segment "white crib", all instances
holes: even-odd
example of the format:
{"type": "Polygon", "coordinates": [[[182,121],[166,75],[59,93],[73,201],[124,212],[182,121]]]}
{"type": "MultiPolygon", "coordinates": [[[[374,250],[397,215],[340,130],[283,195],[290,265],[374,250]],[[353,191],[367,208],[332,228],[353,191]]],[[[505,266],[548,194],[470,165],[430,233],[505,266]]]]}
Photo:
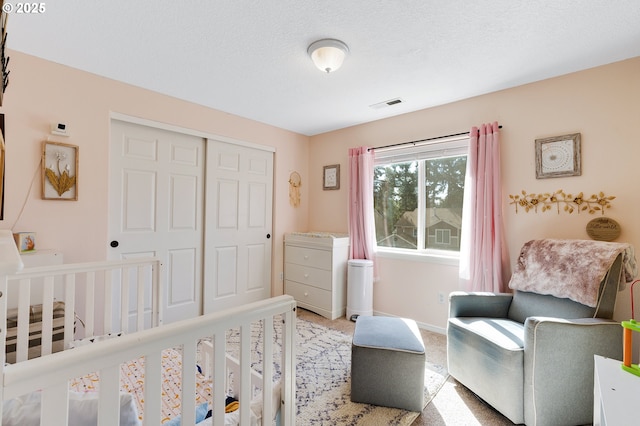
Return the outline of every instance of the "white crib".
{"type": "Polygon", "coordinates": [[[58,350],[67,348],[75,338],[85,338],[119,332],[128,333],[162,325],[160,278],[160,261],[154,258],[135,258],[125,260],[67,264],[28,268],[7,276],[7,288],[0,303],[10,304],[14,319],[12,324],[16,330],[13,334],[17,334],[16,360],[20,362],[35,356],[47,355],[58,350]],[[28,349],[28,341],[41,332],[41,350],[28,349]],[[33,324],[35,309],[41,312],[42,320],[33,324]],[[54,335],[62,340],[54,349],[54,335]]]}
{"type": "MultiPolygon", "coordinates": [[[[7,299],[14,294],[18,294],[16,364],[5,364],[5,351],[0,352],[2,379],[0,402],[41,390],[41,425],[68,425],[69,395],[69,381],[92,372],[99,372],[99,383],[97,419],[99,425],[116,425],[119,421],[120,399],[120,364],[144,356],[144,382],[143,425],[158,425],[162,423],[161,366],[163,349],[181,348],[182,366],[180,406],[183,425],[196,424],[196,408],[195,376],[198,348],[203,338],[207,338],[204,366],[214,397],[208,401],[213,413],[213,425],[225,425],[225,399],[217,396],[227,394],[229,370],[235,371],[234,396],[238,399],[240,425],[269,424],[278,416],[282,425],[295,425],[295,363],[294,344],[296,308],[295,301],[289,296],[281,296],[232,309],[162,326],[159,262],[155,259],[131,259],[122,261],[59,265],[9,273],[0,260],[0,340],[5,342],[7,334],[7,299]],[[57,284],[64,287],[64,348],[69,347],[75,337],[88,337],[100,334],[123,332],[122,336],[55,352],[54,337],[53,300],[57,284]],[[31,280],[43,280],[42,318],[39,356],[32,358],[29,352],[29,313],[33,304],[29,297],[31,280]],[[274,360],[274,321],[282,321],[281,357],[273,362],[261,362],[262,374],[258,376],[251,366],[251,324],[259,321],[263,324],[264,334],[262,348],[264,360],[274,360]],[[240,358],[235,360],[227,355],[226,334],[230,328],[240,328],[240,358]],[[256,387],[261,389],[261,412],[258,417],[251,409],[256,387]],[[80,318],[85,325],[74,322],[76,307],[88,307],[80,318]],[[276,384],[273,379],[277,367],[281,378],[276,384]],[[84,293],[80,304],[75,297],[84,293]],[[99,312],[98,320],[90,312],[99,312]]],[[[0,259],[5,248],[0,242],[0,259]]]]}

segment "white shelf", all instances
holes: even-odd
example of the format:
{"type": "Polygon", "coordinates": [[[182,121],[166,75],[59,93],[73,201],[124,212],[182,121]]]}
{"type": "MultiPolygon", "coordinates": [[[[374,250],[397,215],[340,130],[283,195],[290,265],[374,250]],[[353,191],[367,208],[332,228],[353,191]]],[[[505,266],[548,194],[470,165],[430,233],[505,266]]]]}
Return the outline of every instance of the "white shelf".
{"type": "Polygon", "coordinates": [[[58,265],[63,263],[63,255],[61,251],[54,249],[39,249],[32,252],[22,253],[21,252],[20,256],[25,268],[58,265]]]}

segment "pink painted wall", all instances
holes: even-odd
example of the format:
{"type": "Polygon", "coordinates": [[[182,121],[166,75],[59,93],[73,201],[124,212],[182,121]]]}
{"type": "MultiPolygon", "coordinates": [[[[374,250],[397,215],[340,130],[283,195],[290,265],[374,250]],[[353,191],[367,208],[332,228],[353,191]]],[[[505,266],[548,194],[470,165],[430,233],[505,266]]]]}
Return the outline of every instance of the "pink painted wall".
{"type": "MultiPolygon", "coordinates": [[[[343,232],[347,230],[347,148],[363,145],[376,146],[469,130],[471,125],[497,120],[503,125],[502,142],[506,229],[512,265],[522,244],[529,239],[547,237],[586,238],[585,225],[594,217],[586,214],[518,213],[508,203],[508,194],[562,190],[589,194],[600,191],[617,197],[607,215],[620,223],[623,231],[619,241],[628,241],[640,248],[640,198],[637,194],[636,160],[640,157],[640,145],[635,142],[634,125],[640,115],[640,62],[638,58],[569,75],[309,138],[304,136],[144,90],[12,51],[11,80],[0,111],[5,114],[7,151],[5,190],[5,215],[0,228],[38,232],[38,247],[62,249],[67,262],[105,259],[108,248],[108,153],[110,113],[114,112],[268,146],[275,147],[273,295],[283,292],[279,277],[283,266],[282,245],[285,232],[313,230],[343,232]],[[78,202],[40,200],[40,145],[50,134],[50,123],[66,122],[72,135],[63,141],[80,146],[79,198],[78,202]],[[582,133],[583,175],[579,177],[535,180],[534,139],[576,132],[582,133]],[[341,163],[342,178],[340,191],[322,191],[322,165],[341,163]],[[301,205],[295,209],[289,203],[289,174],[295,170],[302,174],[301,205]]],[[[419,259],[379,259],[379,281],[375,284],[374,309],[380,313],[410,317],[433,329],[442,330],[446,326],[447,305],[438,303],[439,295],[457,289],[457,264],[419,259]]],[[[630,316],[630,301],[627,291],[619,299],[616,316],[622,319],[630,316]]]]}
{"type": "MultiPolygon", "coordinates": [[[[342,232],[347,230],[347,207],[348,185],[346,169],[348,148],[362,145],[377,146],[466,131],[473,125],[496,120],[504,126],[501,132],[504,207],[507,240],[513,266],[523,243],[533,238],[588,238],[584,227],[595,216],[584,213],[518,212],[509,203],[509,194],[554,192],[559,189],[575,194],[582,192],[587,196],[602,191],[607,195],[614,195],[613,206],[606,214],[620,223],[623,232],[618,240],[631,243],[640,251],[640,199],[637,173],[640,151],[635,127],[640,115],[640,57],[629,60],[428,109],[312,137],[309,155],[310,192],[309,229],[342,232]],[[535,139],[580,132],[582,136],[582,176],[539,180],[535,178],[535,139]],[[341,163],[343,180],[339,191],[323,191],[321,181],[322,165],[341,163]]],[[[438,302],[438,295],[458,289],[457,264],[432,262],[423,259],[403,260],[383,257],[378,260],[380,280],[374,284],[374,312],[410,317],[435,329],[443,330],[446,326],[447,306],[438,302]]],[[[616,309],[616,319],[630,318],[630,297],[626,291],[620,295],[616,309]]],[[[640,296],[636,296],[636,306],[640,305],[640,296]]]]}
{"type": "Polygon", "coordinates": [[[5,213],[0,228],[37,233],[37,246],[41,249],[60,249],[67,263],[105,259],[108,251],[108,154],[110,114],[114,112],[275,148],[274,205],[276,213],[273,220],[273,291],[275,295],[282,293],[282,284],[279,279],[283,263],[283,233],[307,228],[309,198],[306,185],[308,178],[308,137],[134,87],[16,52],[11,51],[11,79],[0,112],[5,114],[6,142],[5,213]],[[79,145],[79,201],[41,200],[40,167],[41,143],[49,137],[53,140],[79,145]],[[295,209],[289,203],[289,174],[295,170],[301,174],[303,183],[301,205],[295,209]],[[70,138],[50,136],[50,124],[59,122],[66,123],[70,131],[70,138]]]}

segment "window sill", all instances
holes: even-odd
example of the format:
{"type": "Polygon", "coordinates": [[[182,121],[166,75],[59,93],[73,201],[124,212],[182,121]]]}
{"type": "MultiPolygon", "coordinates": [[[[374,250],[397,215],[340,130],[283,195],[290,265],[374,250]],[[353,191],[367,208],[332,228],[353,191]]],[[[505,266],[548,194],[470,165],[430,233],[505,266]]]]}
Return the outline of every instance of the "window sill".
{"type": "Polygon", "coordinates": [[[459,253],[435,252],[417,252],[413,250],[385,250],[379,247],[378,246],[375,257],[411,261],[430,263],[454,266],[459,267],[459,253]]]}

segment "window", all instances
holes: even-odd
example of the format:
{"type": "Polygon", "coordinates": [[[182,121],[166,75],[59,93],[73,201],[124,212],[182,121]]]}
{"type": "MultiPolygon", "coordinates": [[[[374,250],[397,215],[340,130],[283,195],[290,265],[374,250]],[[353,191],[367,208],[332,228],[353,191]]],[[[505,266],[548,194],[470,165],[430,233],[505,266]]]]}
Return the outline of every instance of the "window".
{"type": "Polygon", "coordinates": [[[433,250],[459,251],[464,186],[469,138],[463,139],[439,141],[421,145],[401,148],[376,150],[376,165],[374,171],[374,203],[377,247],[389,251],[403,249],[426,253],[433,250]]]}
{"type": "Polygon", "coordinates": [[[436,239],[435,243],[439,245],[450,245],[451,243],[451,230],[449,229],[436,229],[436,239]]]}

